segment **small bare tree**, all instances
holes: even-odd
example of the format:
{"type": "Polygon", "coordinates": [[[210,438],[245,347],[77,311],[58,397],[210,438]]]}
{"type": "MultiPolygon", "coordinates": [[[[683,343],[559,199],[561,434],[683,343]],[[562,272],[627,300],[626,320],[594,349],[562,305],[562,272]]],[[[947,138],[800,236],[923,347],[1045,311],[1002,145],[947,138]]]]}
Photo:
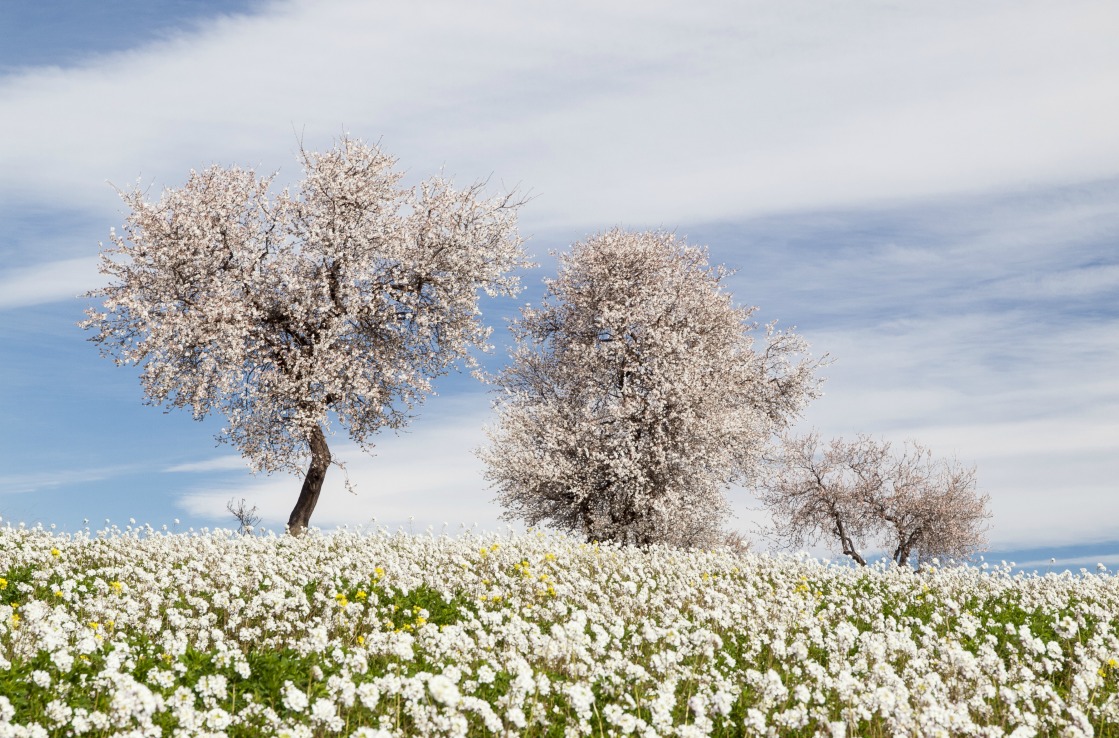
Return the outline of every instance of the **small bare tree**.
{"type": "Polygon", "coordinates": [[[241,531],[247,534],[251,532],[259,522],[261,518],[257,513],[257,507],[253,506],[249,508],[245,499],[243,498],[236,504],[232,498],[227,503],[227,511],[231,513],[237,520],[241,531]]]}
{"type": "Polygon", "coordinates": [[[816,394],[815,362],[805,357],[806,343],[797,335],[767,326],[760,347],[754,346],[752,308],[736,307],[722,285],[728,271],[708,265],[706,249],[690,246],[670,234],[613,230],[574,245],[571,253],[560,256],[561,268],[540,308],[525,308],[512,328],[518,343],[512,363],[499,378],[498,423],[489,433],[492,444],[480,452],[507,519],[522,519],[530,525],[545,523],[595,539],[642,545],[655,543],[714,548],[726,539],[720,527],[729,512],[724,491],[733,482],[746,482],[758,469],[766,443],[816,394]]]}
{"type": "Polygon", "coordinates": [[[271,179],[234,167],[192,172],[183,188],[166,190],[158,202],[148,202],[141,190],[121,194],[130,211],[121,235],[113,233],[99,267],[112,283],[90,294],[105,301],[83,323],[103,352],[121,364],[141,365],[143,389],[149,403],[190,409],[197,420],[216,412],[228,421],[219,438],[239,448],[257,471],[289,470],[304,477],[288,526],[294,535],[307,528],[332,457],[327,441],[333,420],[367,451],[379,429],[403,427],[431,389],[431,381],[461,359],[472,365],[471,350],[486,348],[490,330],[480,321],[479,293],[515,295],[519,283],[511,271],[526,264],[515,224],[519,201],[508,195],[482,199],[482,183],[458,191],[440,177],[403,189],[394,160],[376,148],[345,137],[327,153],[302,153],[304,175],[298,193],[269,194],[271,179]]]}
{"type": "Polygon", "coordinates": [[[738,531],[729,530],[725,532],[722,539],[717,547],[727,550],[734,554],[745,555],[751,551],[751,542],[738,531]]]}
{"type": "Polygon", "coordinates": [[[883,546],[898,565],[919,563],[934,557],[965,558],[984,548],[989,496],[977,493],[975,467],[963,467],[956,461],[935,460],[928,449],[915,442],[906,443],[901,455],[891,455],[891,445],[863,435],[850,442],[835,438],[823,448],[816,433],[800,438],[786,438],[769,476],[757,488],[759,498],[771,514],[774,535],[791,547],[801,547],[830,539],[844,555],[865,566],[864,551],[871,546],[883,546]]]}

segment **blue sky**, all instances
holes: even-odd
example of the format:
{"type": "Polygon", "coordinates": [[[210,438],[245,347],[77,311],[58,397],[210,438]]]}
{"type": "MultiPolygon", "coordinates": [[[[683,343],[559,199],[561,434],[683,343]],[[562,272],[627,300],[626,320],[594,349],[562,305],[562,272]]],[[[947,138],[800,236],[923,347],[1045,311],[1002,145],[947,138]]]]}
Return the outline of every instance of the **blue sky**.
{"type": "MultiPolygon", "coordinates": [[[[991,555],[1039,565],[1119,564],[1119,136],[1119,10],[1112,2],[769,2],[369,3],[352,0],[225,2],[6,3],[0,10],[0,404],[0,513],[5,520],[79,527],[84,519],[201,527],[230,523],[225,501],[245,496],[274,525],[285,521],[300,483],[294,476],[252,477],[231,448],[213,443],[221,420],[201,422],[143,405],[136,371],[104,361],[75,325],[85,304],[74,296],[98,285],[97,246],[124,217],[111,185],[179,186],[191,167],[237,163],[295,181],[297,141],[322,149],[343,132],[384,145],[415,182],[443,170],[461,183],[488,177],[494,190],[517,186],[536,197],[522,210],[522,231],[542,267],[526,275],[526,300],[538,298],[554,250],[609,226],[674,229],[738,271],[732,281],[737,298],[805,334],[816,353],[832,356],[824,392],[800,425],[828,436],[866,432],[899,442],[911,438],[978,466],[980,487],[992,497],[991,555]]],[[[405,435],[385,437],[372,458],[335,438],[359,493],[350,496],[333,469],[313,522],[443,528],[502,526],[473,454],[489,416],[487,391],[466,376],[450,376],[405,435]]],[[[747,532],[764,518],[745,491],[736,490],[737,527],[747,532]]],[[[516,300],[486,305],[499,333],[516,300]]]]}

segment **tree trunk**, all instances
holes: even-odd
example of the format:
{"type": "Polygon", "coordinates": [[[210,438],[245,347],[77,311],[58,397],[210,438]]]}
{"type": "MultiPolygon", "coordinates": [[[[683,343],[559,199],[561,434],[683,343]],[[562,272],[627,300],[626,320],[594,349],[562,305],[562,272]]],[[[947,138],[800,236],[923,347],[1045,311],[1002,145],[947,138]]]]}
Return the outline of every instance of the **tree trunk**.
{"type": "Polygon", "coordinates": [[[833,513],[833,519],[835,526],[835,531],[841,542],[843,553],[847,555],[857,562],[861,566],[867,566],[866,561],[859,553],[855,547],[854,542],[848,535],[843,521],[838,515],[838,513],[833,513]]]}
{"type": "Polygon", "coordinates": [[[331,458],[329,449],[323,432],[317,424],[311,434],[309,441],[311,456],[310,466],[304,480],[299,497],[288,521],[288,532],[295,536],[301,535],[309,526],[311,516],[316,506],[331,458]]]}

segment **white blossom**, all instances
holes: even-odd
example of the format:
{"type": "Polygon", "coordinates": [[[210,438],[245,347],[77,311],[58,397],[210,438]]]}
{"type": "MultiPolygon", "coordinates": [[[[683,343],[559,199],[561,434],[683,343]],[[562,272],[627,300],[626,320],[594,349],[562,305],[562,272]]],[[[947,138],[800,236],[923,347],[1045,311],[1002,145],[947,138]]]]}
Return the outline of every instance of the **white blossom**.
{"type": "Polygon", "coordinates": [[[458,688],[453,681],[444,675],[440,674],[431,677],[428,682],[428,687],[433,698],[439,703],[450,706],[457,704],[461,696],[458,688]]]}
{"type": "Polygon", "coordinates": [[[330,731],[339,731],[345,723],[337,716],[336,706],[332,700],[325,698],[317,698],[313,704],[311,710],[311,719],[313,723],[327,727],[330,731]]]}
{"type": "Polygon", "coordinates": [[[482,183],[459,191],[439,177],[403,189],[392,157],[347,136],[326,153],[302,153],[304,176],[297,193],[270,193],[272,177],[259,178],[252,170],[216,167],[191,172],[184,187],[166,190],[157,202],[149,202],[143,189],[121,194],[130,211],[121,234],[113,232],[99,267],[112,283],[89,294],[103,299],[103,308],[89,310],[82,327],[96,331],[92,339],[119,364],[140,364],[143,390],[150,403],[190,410],[196,419],[217,412],[228,422],[219,438],[236,446],[256,470],[301,472],[308,450],[313,460],[291,524],[294,533],[306,527],[331,456],[326,441],[333,417],[365,449],[381,428],[400,428],[408,422],[411,410],[431,392],[431,381],[461,359],[474,366],[471,349],[485,349],[490,330],[479,320],[478,293],[514,295],[519,285],[511,272],[526,263],[515,229],[518,203],[511,195],[482,199],[482,183]]]}
{"type": "Polygon", "coordinates": [[[295,712],[303,712],[308,707],[309,703],[307,695],[290,681],[285,681],[283,688],[282,698],[283,703],[286,708],[295,712]]]}
{"type": "Polygon", "coordinates": [[[708,266],[706,252],[665,233],[632,233],[615,229],[574,245],[570,254],[560,255],[560,276],[548,283],[548,294],[541,308],[526,307],[513,329],[518,343],[512,365],[499,378],[498,425],[489,431],[491,446],[480,452],[507,516],[533,525],[544,523],[594,539],[644,544],[656,542],[708,546],[718,541],[718,530],[729,509],[723,492],[732,484],[753,480],[770,437],[788,423],[816,393],[815,362],[805,357],[806,343],[796,335],[767,325],[763,346],[754,347],[752,308],[736,307],[723,287],[726,269],[708,266]]]}
{"type": "Polygon", "coordinates": [[[15,711],[11,704],[10,700],[6,696],[0,695],[0,722],[9,723],[13,718],[15,714],[15,711]]]}

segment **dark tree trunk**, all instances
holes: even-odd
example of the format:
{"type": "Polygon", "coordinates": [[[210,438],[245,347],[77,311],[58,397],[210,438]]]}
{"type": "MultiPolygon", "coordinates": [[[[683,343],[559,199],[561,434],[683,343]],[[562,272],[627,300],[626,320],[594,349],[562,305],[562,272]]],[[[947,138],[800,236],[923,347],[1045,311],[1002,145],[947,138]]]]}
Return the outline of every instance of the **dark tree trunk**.
{"type": "Polygon", "coordinates": [[[309,526],[311,516],[316,506],[331,458],[325,436],[320,427],[316,426],[312,431],[309,443],[311,454],[311,462],[303,483],[298,500],[289,518],[288,530],[291,535],[300,536],[309,526]]]}
{"type": "Polygon", "coordinates": [[[861,566],[867,566],[866,561],[859,553],[856,548],[853,541],[848,535],[843,520],[839,517],[837,513],[833,513],[833,520],[835,524],[835,531],[841,542],[843,553],[847,555],[857,562],[861,566]]]}

